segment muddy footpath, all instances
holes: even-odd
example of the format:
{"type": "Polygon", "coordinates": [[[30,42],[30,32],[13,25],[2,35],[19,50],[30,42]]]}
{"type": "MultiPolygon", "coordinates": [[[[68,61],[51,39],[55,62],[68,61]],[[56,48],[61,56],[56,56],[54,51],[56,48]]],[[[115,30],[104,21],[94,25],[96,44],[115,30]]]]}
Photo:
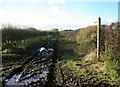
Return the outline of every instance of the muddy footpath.
{"type": "Polygon", "coordinates": [[[18,56],[11,57],[7,56],[3,56],[2,61],[3,61],[2,65],[3,64],[2,72],[0,74],[2,77],[2,87],[111,87],[110,85],[104,82],[99,81],[97,78],[98,77],[92,77],[88,79],[83,78],[79,78],[79,80],[77,76],[70,71],[67,73],[63,72],[66,70],[61,69],[61,67],[58,62],[59,62],[58,59],[54,58],[43,58],[31,56],[20,56],[20,55],[18,56]]]}

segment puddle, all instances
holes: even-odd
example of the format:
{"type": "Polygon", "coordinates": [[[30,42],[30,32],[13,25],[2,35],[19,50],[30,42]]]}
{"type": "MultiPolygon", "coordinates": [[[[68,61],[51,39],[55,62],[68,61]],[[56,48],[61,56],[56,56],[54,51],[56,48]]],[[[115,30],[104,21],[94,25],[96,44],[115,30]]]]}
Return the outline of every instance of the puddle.
{"type": "Polygon", "coordinates": [[[17,78],[19,77],[19,74],[15,74],[12,78],[6,81],[6,85],[25,85],[22,83],[17,83],[19,82],[16,83],[17,78]]]}
{"type": "Polygon", "coordinates": [[[31,77],[28,77],[31,75],[28,75],[24,76],[24,79],[18,82],[16,82],[16,81],[20,74],[15,74],[12,78],[7,81],[6,80],[6,85],[26,85],[31,82],[33,81],[34,82],[38,81],[40,78],[43,78],[47,76],[47,73],[49,73],[49,71],[41,70],[39,71],[37,71],[36,74],[31,77]]]}

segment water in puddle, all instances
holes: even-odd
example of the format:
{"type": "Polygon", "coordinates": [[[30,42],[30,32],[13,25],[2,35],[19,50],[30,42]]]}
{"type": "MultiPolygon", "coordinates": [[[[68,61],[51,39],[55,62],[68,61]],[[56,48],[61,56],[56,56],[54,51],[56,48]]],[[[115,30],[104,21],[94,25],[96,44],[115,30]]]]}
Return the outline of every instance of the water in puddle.
{"type": "MultiPolygon", "coordinates": [[[[31,77],[27,79],[25,79],[19,82],[16,82],[16,81],[20,74],[15,74],[12,78],[7,81],[6,80],[6,85],[27,85],[28,83],[34,81],[32,82],[36,82],[36,81],[40,79],[38,78],[43,78],[47,76],[47,73],[49,73],[49,71],[45,71],[41,70],[43,71],[38,71],[37,74],[32,77],[31,77]],[[42,72],[42,73],[41,74],[41,72],[42,72]]],[[[28,75],[24,76],[26,77],[30,76],[28,75]]]]}

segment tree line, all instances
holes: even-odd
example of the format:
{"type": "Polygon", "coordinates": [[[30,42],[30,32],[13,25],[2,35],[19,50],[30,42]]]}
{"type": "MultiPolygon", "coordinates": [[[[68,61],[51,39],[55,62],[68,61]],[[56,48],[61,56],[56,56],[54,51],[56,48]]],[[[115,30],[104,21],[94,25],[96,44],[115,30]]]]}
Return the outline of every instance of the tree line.
{"type": "Polygon", "coordinates": [[[56,40],[56,36],[58,36],[58,32],[56,31],[57,32],[49,31],[41,31],[31,27],[29,28],[24,29],[22,28],[11,25],[7,25],[3,26],[0,30],[1,33],[2,31],[2,50],[9,49],[17,48],[28,49],[26,48],[31,49],[33,49],[38,47],[39,46],[48,43],[46,44],[50,43],[50,44],[53,42],[49,40],[53,40],[53,41],[56,40]]]}

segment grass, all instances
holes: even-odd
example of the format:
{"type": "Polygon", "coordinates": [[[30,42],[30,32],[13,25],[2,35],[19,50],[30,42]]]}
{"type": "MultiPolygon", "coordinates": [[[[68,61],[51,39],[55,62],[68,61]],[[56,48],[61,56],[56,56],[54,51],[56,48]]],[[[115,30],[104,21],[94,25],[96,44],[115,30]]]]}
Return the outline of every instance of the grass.
{"type": "MultiPolygon", "coordinates": [[[[100,80],[98,81],[104,81],[109,84],[112,85],[116,85],[117,87],[120,83],[119,84],[120,80],[120,76],[119,76],[117,71],[116,68],[118,67],[116,62],[114,60],[113,62],[111,57],[107,55],[103,55],[101,58],[102,61],[100,61],[96,62],[96,59],[95,52],[93,52],[89,54],[82,58],[82,60],[76,61],[73,59],[75,58],[71,59],[73,58],[68,59],[70,58],[65,58],[70,60],[62,60],[58,63],[60,64],[62,69],[65,73],[69,73],[71,70],[71,73],[75,74],[77,78],[82,78],[90,80],[89,79],[89,78],[96,77],[98,79],[100,80]],[[77,66],[77,63],[81,64],[77,66]]],[[[67,55],[66,57],[68,57],[67,55]]]]}

